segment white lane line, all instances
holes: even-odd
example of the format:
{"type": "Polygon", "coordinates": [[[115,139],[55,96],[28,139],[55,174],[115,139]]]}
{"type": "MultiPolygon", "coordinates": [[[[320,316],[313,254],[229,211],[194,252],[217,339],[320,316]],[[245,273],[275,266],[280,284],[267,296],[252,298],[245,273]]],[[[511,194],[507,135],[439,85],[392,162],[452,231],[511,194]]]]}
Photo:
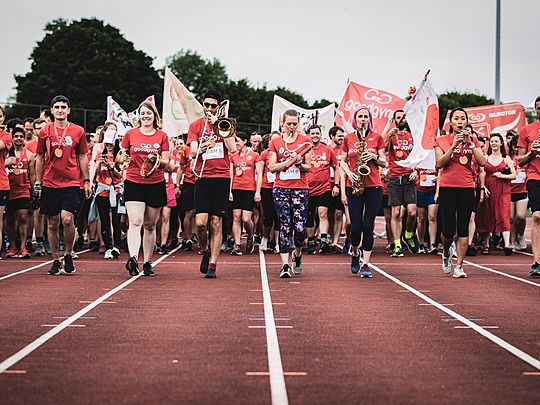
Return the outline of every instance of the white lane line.
{"type": "Polygon", "coordinates": [[[385,277],[411,292],[423,300],[429,303],[441,311],[458,320],[478,333],[525,362],[540,371],[540,361],[519,349],[473,322],[454,311],[445,307],[397,278],[387,273],[373,264],[369,264],[373,269],[385,277]]]}
{"type": "MultiPolygon", "coordinates": [[[[56,335],[82,317],[97,306],[105,301],[117,292],[129,285],[141,277],[143,273],[141,272],[137,277],[131,277],[123,283],[97,299],[68,318],[57,326],[47,332],[11,356],[0,363],[0,374],[23,359],[56,335]]],[[[153,265],[154,267],[174,252],[179,249],[179,246],[167,254],[159,258],[153,265]]]]}
{"type": "Polygon", "coordinates": [[[516,251],[513,253],[516,253],[529,256],[531,257],[534,256],[530,253],[521,251],[516,251]]]}
{"type": "Polygon", "coordinates": [[[259,254],[260,262],[261,282],[264,304],[265,328],[267,344],[268,367],[269,373],[272,405],[288,405],[288,399],[284,375],[281,358],[279,344],[275,322],[269,284],[267,276],[266,265],[264,253],[260,250],[259,254]]]}
{"type": "MultiPolygon", "coordinates": [[[[540,284],[515,276],[496,270],[482,265],[476,264],[472,262],[465,260],[464,259],[464,263],[465,263],[484,270],[510,278],[524,283],[538,287],[540,287],[540,284]]],[[[527,271],[528,273],[528,268],[527,271]]]]}
{"type": "MultiPolygon", "coordinates": [[[[49,264],[52,264],[54,260],[49,260],[49,261],[39,264],[23,270],[0,277],[0,281],[7,279],[14,276],[28,272],[35,269],[40,268],[49,264]]],[[[86,249],[75,253],[77,254],[81,254],[90,251],[89,249],[86,249]]]]}

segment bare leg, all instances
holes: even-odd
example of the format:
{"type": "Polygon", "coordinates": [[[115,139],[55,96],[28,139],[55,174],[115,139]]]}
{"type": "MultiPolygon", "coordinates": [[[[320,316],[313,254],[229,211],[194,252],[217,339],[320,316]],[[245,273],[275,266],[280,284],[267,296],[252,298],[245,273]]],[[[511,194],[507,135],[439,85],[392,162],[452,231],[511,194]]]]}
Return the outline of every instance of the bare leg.
{"type": "Polygon", "coordinates": [[[125,203],[126,208],[128,216],[129,226],[127,231],[127,235],[128,249],[130,257],[138,257],[139,252],[141,244],[141,229],[143,225],[146,204],[144,202],[130,201],[125,203]]]}
{"type": "Polygon", "coordinates": [[[151,259],[154,251],[154,247],[156,242],[156,224],[160,214],[162,208],[158,208],[146,206],[144,214],[144,220],[143,224],[144,228],[143,247],[143,257],[144,263],[149,262],[151,259]]]}
{"type": "Polygon", "coordinates": [[[72,253],[76,232],[73,213],[67,211],[61,210],[61,218],[63,226],[63,231],[65,244],[65,248],[64,252],[69,255],[72,253]]]}
{"type": "Polygon", "coordinates": [[[52,216],[48,216],[47,226],[48,232],[48,238],[52,256],[53,260],[60,260],[59,251],[59,228],[60,214],[52,216]]]}
{"type": "Polygon", "coordinates": [[[205,251],[209,249],[208,242],[208,217],[209,217],[208,213],[200,213],[195,215],[196,231],[200,250],[205,251]]]}
{"type": "Polygon", "coordinates": [[[222,234],[222,226],[223,222],[221,217],[216,216],[212,216],[211,220],[212,232],[210,244],[210,253],[211,255],[209,263],[217,264],[220,252],[223,237],[222,234]]]}

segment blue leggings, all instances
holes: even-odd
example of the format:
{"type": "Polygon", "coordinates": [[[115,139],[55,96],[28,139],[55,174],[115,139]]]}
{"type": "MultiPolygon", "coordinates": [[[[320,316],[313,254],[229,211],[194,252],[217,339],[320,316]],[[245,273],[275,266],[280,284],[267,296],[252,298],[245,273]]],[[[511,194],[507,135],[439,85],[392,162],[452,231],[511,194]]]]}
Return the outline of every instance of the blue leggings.
{"type": "Polygon", "coordinates": [[[290,249],[290,242],[291,234],[294,233],[293,237],[295,247],[302,247],[307,236],[306,228],[308,195],[308,190],[304,189],[273,188],[273,196],[280,225],[279,245],[280,249],[280,253],[288,253],[290,249]]]}
{"type": "Polygon", "coordinates": [[[358,196],[352,195],[352,188],[347,187],[346,192],[351,226],[350,237],[352,246],[359,246],[361,238],[362,242],[361,250],[366,251],[372,251],[374,240],[373,235],[375,218],[378,212],[382,197],[382,187],[369,187],[365,189],[362,195],[358,196]]]}

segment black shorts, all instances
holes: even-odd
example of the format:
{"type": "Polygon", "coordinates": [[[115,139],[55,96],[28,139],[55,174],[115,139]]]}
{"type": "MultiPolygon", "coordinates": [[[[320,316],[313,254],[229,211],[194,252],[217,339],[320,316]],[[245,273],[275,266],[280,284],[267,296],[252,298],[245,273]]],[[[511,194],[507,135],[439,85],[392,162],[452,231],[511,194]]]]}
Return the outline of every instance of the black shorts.
{"type": "Polygon", "coordinates": [[[195,187],[194,183],[183,183],[182,185],[181,192],[178,204],[181,209],[185,211],[189,211],[193,210],[195,205],[194,198],[194,193],[195,187]]]}
{"type": "Polygon", "coordinates": [[[532,212],[540,211],[540,180],[531,179],[527,181],[526,186],[528,193],[529,202],[529,206],[532,212]]]}
{"type": "Polygon", "coordinates": [[[381,202],[381,206],[384,210],[384,208],[390,208],[389,201],[389,196],[388,194],[384,194],[383,193],[381,202]]]}
{"type": "Polygon", "coordinates": [[[0,207],[5,206],[6,206],[8,199],[9,190],[0,190],[0,207]]]}
{"type": "Polygon", "coordinates": [[[231,205],[233,210],[239,209],[252,212],[255,204],[254,199],[255,191],[243,190],[234,190],[233,188],[232,192],[233,196],[233,200],[231,205]]]}
{"type": "Polygon", "coordinates": [[[148,184],[136,183],[125,179],[124,184],[124,202],[143,202],[148,206],[155,208],[166,206],[167,202],[167,196],[165,182],[164,180],[160,182],[152,184],[148,184]]]}
{"type": "Polygon", "coordinates": [[[408,175],[399,177],[388,178],[388,193],[389,197],[388,202],[389,206],[406,206],[410,204],[416,204],[417,198],[416,181],[410,180],[408,175]]]}
{"type": "Polygon", "coordinates": [[[203,178],[197,180],[195,184],[195,214],[205,213],[223,218],[227,216],[230,187],[230,178],[203,178]]]}
{"type": "Polygon", "coordinates": [[[307,219],[306,226],[310,228],[315,227],[315,217],[318,216],[317,211],[319,207],[325,207],[329,208],[332,199],[331,190],[325,193],[317,196],[310,196],[308,200],[308,206],[307,219]]]}
{"type": "Polygon", "coordinates": [[[511,202],[513,202],[514,203],[522,200],[527,199],[528,195],[527,193],[512,193],[511,196],[511,202]]]}
{"type": "Polygon", "coordinates": [[[42,215],[51,216],[57,215],[61,213],[61,211],[66,211],[75,214],[80,206],[80,187],[76,186],[61,188],[51,188],[43,186],[42,189],[40,201],[40,211],[42,215]]]}
{"type": "Polygon", "coordinates": [[[14,213],[19,210],[30,209],[30,198],[28,197],[25,197],[21,198],[9,200],[8,200],[6,205],[5,212],[8,213],[14,213]]]}
{"type": "Polygon", "coordinates": [[[336,196],[331,198],[329,209],[329,213],[334,213],[336,210],[344,212],[345,209],[343,204],[341,200],[341,193],[340,193],[336,196]]]}

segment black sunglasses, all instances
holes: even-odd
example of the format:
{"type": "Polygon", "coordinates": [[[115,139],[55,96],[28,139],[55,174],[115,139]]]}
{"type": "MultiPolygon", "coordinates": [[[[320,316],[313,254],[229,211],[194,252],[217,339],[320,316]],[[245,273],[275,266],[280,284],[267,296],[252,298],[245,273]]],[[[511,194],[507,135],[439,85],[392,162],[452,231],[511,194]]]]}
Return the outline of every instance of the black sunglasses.
{"type": "Polygon", "coordinates": [[[204,102],[204,104],[203,102],[204,107],[209,108],[213,108],[211,109],[218,107],[218,104],[204,102]]]}

